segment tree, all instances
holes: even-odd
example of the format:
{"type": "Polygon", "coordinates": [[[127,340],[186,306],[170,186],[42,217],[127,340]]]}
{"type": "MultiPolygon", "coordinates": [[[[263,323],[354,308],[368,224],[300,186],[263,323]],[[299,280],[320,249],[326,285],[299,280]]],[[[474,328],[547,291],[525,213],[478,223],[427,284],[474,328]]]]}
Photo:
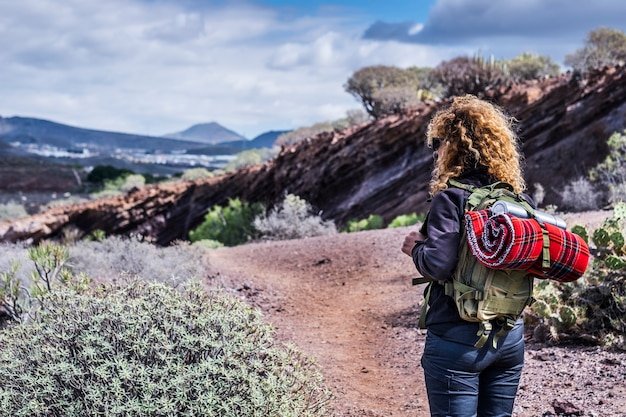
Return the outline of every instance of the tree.
{"type": "Polygon", "coordinates": [[[525,52],[510,60],[504,62],[511,78],[516,81],[537,79],[546,76],[555,76],[559,74],[559,65],[553,62],[549,56],[541,55],[529,52],[525,52]]]}
{"type": "Polygon", "coordinates": [[[479,96],[484,96],[485,91],[504,85],[510,82],[503,69],[503,63],[492,60],[487,61],[482,57],[477,56],[473,57],[456,57],[449,61],[444,61],[437,66],[430,74],[431,84],[443,87],[443,97],[459,96],[467,93],[479,96]]]}
{"type": "Polygon", "coordinates": [[[626,60],[626,35],[622,31],[605,27],[600,28],[589,32],[584,47],[565,57],[565,64],[570,66],[576,71],[585,72],[597,68],[619,64],[623,64],[626,60]]]}
{"type": "Polygon", "coordinates": [[[121,168],[117,168],[113,166],[109,165],[97,165],[90,171],[87,177],[87,181],[94,183],[103,183],[107,180],[115,180],[121,177],[125,177],[129,175],[134,174],[134,172],[128,169],[121,168]]]}
{"type": "Polygon", "coordinates": [[[419,72],[413,69],[405,70],[396,67],[379,65],[366,67],[356,71],[348,80],[344,86],[345,90],[362,103],[366,112],[373,117],[377,118],[387,114],[396,112],[400,109],[420,100],[420,90],[423,78],[419,72]],[[389,105],[389,100],[393,98],[400,100],[389,105]]]}

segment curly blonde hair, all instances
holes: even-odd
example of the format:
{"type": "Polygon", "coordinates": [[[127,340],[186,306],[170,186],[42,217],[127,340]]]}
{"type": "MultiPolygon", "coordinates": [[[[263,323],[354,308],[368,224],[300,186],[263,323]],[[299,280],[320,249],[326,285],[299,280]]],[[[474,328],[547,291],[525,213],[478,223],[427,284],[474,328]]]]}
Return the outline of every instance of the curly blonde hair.
{"type": "Polygon", "coordinates": [[[430,194],[433,195],[447,188],[448,180],[459,176],[464,172],[473,168],[485,171],[496,180],[510,183],[517,193],[524,191],[526,187],[521,168],[521,157],[518,147],[518,138],[514,130],[515,119],[506,115],[500,107],[471,95],[456,97],[448,108],[438,111],[430,121],[427,132],[427,146],[432,147],[434,139],[441,140],[444,148],[437,159],[430,183],[430,194]]]}

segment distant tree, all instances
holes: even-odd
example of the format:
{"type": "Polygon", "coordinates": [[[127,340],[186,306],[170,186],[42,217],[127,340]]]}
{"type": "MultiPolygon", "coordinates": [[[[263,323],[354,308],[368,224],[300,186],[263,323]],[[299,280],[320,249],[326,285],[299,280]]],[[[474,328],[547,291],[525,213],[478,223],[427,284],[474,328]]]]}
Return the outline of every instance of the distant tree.
{"type": "Polygon", "coordinates": [[[181,175],[181,179],[186,181],[190,180],[194,180],[213,177],[213,173],[207,169],[202,167],[194,168],[185,170],[181,175]]]}
{"type": "Polygon", "coordinates": [[[511,78],[516,81],[538,79],[545,76],[555,76],[559,74],[560,69],[558,64],[554,63],[550,57],[529,52],[525,52],[508,61],[504,62],[511,78]]]}
{"type": "Polygon", "coordinates": [[[474,57],[456,57],[449,61],[444,61],[432,70],[430,74],[430,79],[433,85],[438,85],[442,87],[444,97],[459,96],[467,93],[482,97],[487,90],[505,85],[510,82],[510,78],[505,74],[503,62],[498,62],[492,59],[488,61],[479,55],[474,57]]]}
{"type": "Polygon", "coordinates": [[[120,187],[120,190],[125,193],[130,191],[144,187],[146,185],[146,181],[144,176],[139,174],[132,174],[125,177],[123,182],[120,187]]]}
{"type": "Polygon", "coordinates": [[[235,170],[249,166],[261,164],[270,160],[276,155],[276,151],[270,149],[264,148],[258,149],[252,149],[243,151],[235,155],[235,159],[227,164],[224,168],[225,172],[235,171],[235,170]]]}
{"type": "Polygon", "coordinates": [[[575,71],[585,72],[593,69],[611,65],[622,64],[626,61],[626,35],[622,31],[605,27],[601,27],[588,33],[584,47],[565,57],[565,64],[571,66],[575,71]]]}
{"type": "Polygon", "coordinates": [[[133,171],[126,169],[122,169],[109,165],[97,165],[91,170],[87,176],[87,181],[94,183],[101,184],[108,180],[112,181],[122,177],[125,177],[134,173],[133,171]]]}
{"type": "Polygon", "coordinates": [[[366,67],[359,69],[349,78],[344,86],[345,90],[361,102],[366,112],[373,117],[377,118],[397,111],[420,100],[420,92],[424,78],[422,73],[414,69],[404,70],[396,67],[379,65],[366,67]]]}

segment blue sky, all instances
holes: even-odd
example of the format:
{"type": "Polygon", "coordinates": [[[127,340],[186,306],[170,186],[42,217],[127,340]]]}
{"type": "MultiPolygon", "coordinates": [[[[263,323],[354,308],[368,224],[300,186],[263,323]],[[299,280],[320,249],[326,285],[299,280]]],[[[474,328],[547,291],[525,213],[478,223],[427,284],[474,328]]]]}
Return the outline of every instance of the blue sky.
{"type": "Polygon", "coordinates": [[[361,107],[342,87],[353,72],[368,65],[421,66],[433,67],[446,59],[477,54],[509,59],[523,52],[533,52],[551,56],[561,66],[564,57],[582,46],[589,31],[604,26],[626,31],[626,3],[621,0],[595,0],[592,7],[589,2],[565,0],[329,0],[315,1],[253,0],[0,0],[0,115],[35,117],[81,127],[159,136],[185,129],[194,124],[215,121],[249,138],[269,130],[286,130],[344,117],[347,111],[361,107]]]}

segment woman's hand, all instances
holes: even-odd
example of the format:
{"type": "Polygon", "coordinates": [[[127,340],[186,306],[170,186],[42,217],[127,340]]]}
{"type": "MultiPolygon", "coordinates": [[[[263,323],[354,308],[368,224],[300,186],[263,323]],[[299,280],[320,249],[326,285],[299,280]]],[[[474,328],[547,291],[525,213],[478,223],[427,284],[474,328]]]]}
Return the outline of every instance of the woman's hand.
{"type": "Polygon", "coordinates": [[[412,257],[412,250],[416,243],[416,241],[421,241],[426,238],[423,234],[418,231],[411,231],[405,238],[401,249],[403,253],[407,254],[407,255],[412,257]]]}

